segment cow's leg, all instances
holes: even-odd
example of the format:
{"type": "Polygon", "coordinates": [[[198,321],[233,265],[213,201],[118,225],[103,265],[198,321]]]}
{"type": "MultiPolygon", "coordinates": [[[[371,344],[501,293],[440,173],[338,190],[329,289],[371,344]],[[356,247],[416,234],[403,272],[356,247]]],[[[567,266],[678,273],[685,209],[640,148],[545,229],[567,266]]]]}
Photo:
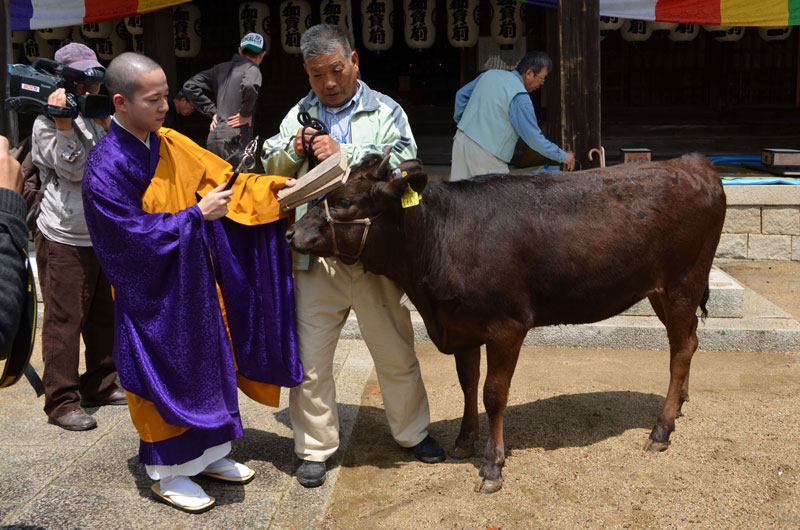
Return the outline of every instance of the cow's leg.
{"type": "Polygon", "coordinates": [[[474,445],[479,436],[478,399],[478,386],[480,375],[480,348],[476,347],[455,354],[456,366],[459,380],[464,397],[464,409],[460,432],[455,442],[454,449],[450,452],[450,456],[457,459],[464,459],[474,455],[474,445]]]}
{"type": "Polygon", "coordinates": [[[697,323],[696,311],[707,284],[709,267],[696,266],[676,288],[666,289],[661,299],[662,306],[670,347],[670,380],[666,398],[644,449],[652,451],[665,451],[670,443],[669,438],[674,429],[674,424],[683,402],[688,398],[688,379],[692,357],[698,346],[696,333],[697,323]]]}
{"type": "MultiPolygon", "coordinates": [[[[658,289],[647,296],[656,314],[664,326],[667,327],[667,319],[665,307],[667,303],[663,289],[658,289]]],[[[682,406],[685,401],[689,401],[689,379],[690,375],[688,372],[685,377],[680,396],[677,413],[677,417],[683,416],[682,410],[682,406]]],[[[695,316],[694,321],[694,332],[690,334],[690,343],[693,336],[694,338],[694,346],[689,345],[694,352],[697,347],[697,340],[696,333],[697,319],[695,316]]]]}
{"type": "Polygon", "coordinates": [[[504,342],[487,343],[487,375],[484,387],[484,405],[490,421],[490,434],[479,473],[481,480],[475,490],[490,494],[502,488],[503,480],[501,471],[505,461],[505,453],[503,437],[503,416],[506,408],[510,384],[515,368],[524,334],[504,342]]]}

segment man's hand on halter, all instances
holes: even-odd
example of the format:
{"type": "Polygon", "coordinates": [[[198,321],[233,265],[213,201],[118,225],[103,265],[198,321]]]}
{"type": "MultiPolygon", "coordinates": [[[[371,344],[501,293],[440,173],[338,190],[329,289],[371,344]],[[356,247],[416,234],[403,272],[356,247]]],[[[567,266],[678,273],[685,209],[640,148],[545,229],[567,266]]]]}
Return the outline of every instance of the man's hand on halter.
{"type": "Polygon", "coordinates": [[[340,144],[329,135],[318,135],[312,143],[312,147],[315,157],[321,162],[341,150],[340,144]]]}
{"type": "Polygon", "coordinates": [[[211,221],[219,219],[227,214],[228,210],[227,204],[231,201],[231,196],[234,194],[232,190],[225,191],[224,189],[227,183],[223,183],[204,196],[198,204],[205,221],[211,221]]]}

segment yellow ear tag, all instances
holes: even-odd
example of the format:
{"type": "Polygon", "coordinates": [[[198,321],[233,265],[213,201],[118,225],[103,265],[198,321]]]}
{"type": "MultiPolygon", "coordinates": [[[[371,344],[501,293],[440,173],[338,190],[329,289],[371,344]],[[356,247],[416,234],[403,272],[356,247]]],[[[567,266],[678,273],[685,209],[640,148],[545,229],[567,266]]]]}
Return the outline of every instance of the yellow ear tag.
{"type": "Polygon", "coordinates": [[[401,204],[402,208],[406,208],[413,207],[419,205],[421,199],[421,195],[416,192],[411,188],[410,184],[407,184],[407,188],[401,197],[401,204]]]}

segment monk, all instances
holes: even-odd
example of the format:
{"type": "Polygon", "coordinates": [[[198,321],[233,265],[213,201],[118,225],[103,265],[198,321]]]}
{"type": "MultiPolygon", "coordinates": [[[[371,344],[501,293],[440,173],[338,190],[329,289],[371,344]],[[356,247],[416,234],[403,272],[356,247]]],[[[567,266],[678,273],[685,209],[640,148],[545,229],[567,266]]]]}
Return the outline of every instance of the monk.
{"type": "Polygon", "coordinates": [[[115,342],[113,355],[128,402],[132,421],[140,436],[139,458],[152,480],[155,499],[187,512],[200,513],[213,507],[214,499],[189,477],[197,475],[235,484],[246,484],[255,474],[247,466],[225,458],[231,449],[231,441],[243,435],[236,386],[257,402],[278,407],[280,386],[296,386],[304,377],[297,350],[290,253],[283,237],[288,223],[275,198],[278,190],[295,182],[282,177],[242,173],[227,192],[224,185],[232,176],[232,166],[172,129],[161,127],[168,108],[168,84],[161,66],[143,54],[123,53],[109,64],[104,81],[116,109],[109,131],[87,157],[82,191],[88,228],[101,265],[115,290],[115,342]]]}

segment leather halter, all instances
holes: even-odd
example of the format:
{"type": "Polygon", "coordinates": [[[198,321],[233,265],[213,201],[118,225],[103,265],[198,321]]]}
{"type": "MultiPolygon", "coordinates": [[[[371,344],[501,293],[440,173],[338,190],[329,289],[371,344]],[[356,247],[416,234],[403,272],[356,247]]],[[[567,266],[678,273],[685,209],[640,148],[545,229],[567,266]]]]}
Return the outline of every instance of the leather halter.
{"type": "Polygon", "coordinates": [[[340,221],[335,219],[331,216],[327,200],[327,196],[323,200],[326,215],[326,219],[331,229],[332,242],[334,257],[338,259],[341,257],[349,258],[358,261],[363,251],[373,219],[378,217],[380,213],[372,218],[367,217],[348,221],[340,221]],[[355,256],[339,252],[336,240],[335,229],[335,224],[364,224],[363,234],[358,252],[355,256]]]}

